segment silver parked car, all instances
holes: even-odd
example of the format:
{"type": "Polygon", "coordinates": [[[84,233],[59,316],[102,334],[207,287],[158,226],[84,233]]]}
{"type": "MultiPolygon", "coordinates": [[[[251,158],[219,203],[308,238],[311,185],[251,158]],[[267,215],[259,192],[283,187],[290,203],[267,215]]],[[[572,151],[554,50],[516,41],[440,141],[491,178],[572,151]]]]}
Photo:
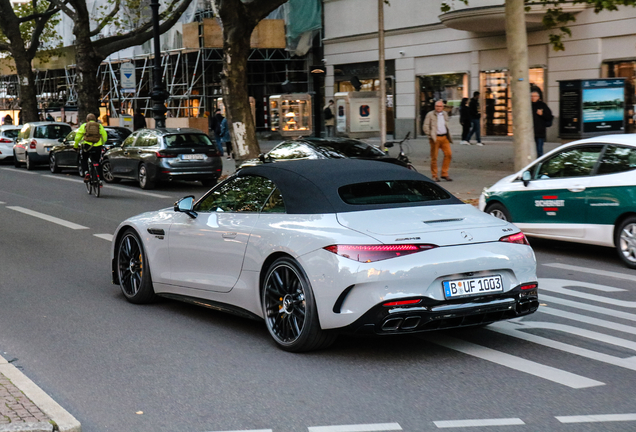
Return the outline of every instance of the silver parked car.
{"type": "Polygon", "coordinates": [[[5,160],[8,158],[13,158],[13,148],[16,139],[20,130],[20,126],[8,125],[2,125],[0,128],[0,160],[5,160]]]}
{"type": "Polygon", "coordinates": [[[241,169],[195,202],[193,195],[182,199],[172,208],[142,214],[125,220],[115,232],[111,259],[113,282],[120,285],[124,298],[133,303],[146,303],[160,295],[263,320],[274,341],[285,351],[305,351],[327,347],[338,333],[404,334],[425,331],[487,324],[533,313],[539,307],[535,257],[522,232],[512,224],[483,213],[471,205],[465,204],[423,175],[394,164],[356,159],[329,159],[269,163],[241,169]]]}
{"type": "Polygon", "coordinates": [[[66,137],[72,130],[71,126],[66,123],[58,122],[33,122],[24,124],[20,131],[13,148],[14,164],[18,168],[22,163],[26,164],[26,168],[30,170],[34,169],[37,164],[49,164],[49,153],[52,148],[59,144],[60,140],[66,137]]]}

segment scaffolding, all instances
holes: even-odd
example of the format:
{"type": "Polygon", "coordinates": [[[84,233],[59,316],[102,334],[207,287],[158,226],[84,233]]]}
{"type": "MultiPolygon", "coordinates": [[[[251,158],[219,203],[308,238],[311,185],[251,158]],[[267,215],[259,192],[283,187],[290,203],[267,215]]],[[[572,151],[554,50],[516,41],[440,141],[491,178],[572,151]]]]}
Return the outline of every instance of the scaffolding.
{"type": "MultiPolygon", "coordinates": [[[[181,49],[162,52],[161,62],[163,83],[169,94],[166,104],[169,117],[201,117],[205,111],[213,112],[222,96],[221,79],[223,64],[223,50],[216,48],[181,49]]],[[[145,116],[152,116],[152,101],[150,96],[153,86],[154,55],[143,55],[128,59],[121,59],[103,62],[98,69],[98,80],[101,106],[109,117],[118,117],[122,114],[132,114],[135,109],[141,109],[145,116]],[[132,93],[122,89],[120,84],[121,64],[133,62],[137,85],[132,93]]],[[[285,49],[252,49],[248,59],[248,93],[258,101],[275,94],[309,91],[309,70],[308,57],[293,57],[285,49]]],[[[42,110],[63,107],[71,109],[78,104],[76,65],[70,65],[62,69],[35,71],[38,105],[42,110]]],[[[19,87],[16,75],[0,76],[0,109],[18,109],[19,87]]],[[[256,125],[258,129],[267,129],[265,104],[256,103],[256,125]]]]}

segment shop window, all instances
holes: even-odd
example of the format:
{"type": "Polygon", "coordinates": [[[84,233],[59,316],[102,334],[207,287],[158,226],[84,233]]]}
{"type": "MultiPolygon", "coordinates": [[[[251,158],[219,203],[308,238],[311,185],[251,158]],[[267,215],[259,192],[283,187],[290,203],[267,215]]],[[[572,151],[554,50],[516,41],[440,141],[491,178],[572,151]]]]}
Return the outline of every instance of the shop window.
{"type": "Polygon", "coordinates": [[[625,78],[626,93],[625,108],[626,127],[625,133],[636,133],[636,60],[628,60],[626,61],[607,61],[602,64],[601,78],[625,78]]]}

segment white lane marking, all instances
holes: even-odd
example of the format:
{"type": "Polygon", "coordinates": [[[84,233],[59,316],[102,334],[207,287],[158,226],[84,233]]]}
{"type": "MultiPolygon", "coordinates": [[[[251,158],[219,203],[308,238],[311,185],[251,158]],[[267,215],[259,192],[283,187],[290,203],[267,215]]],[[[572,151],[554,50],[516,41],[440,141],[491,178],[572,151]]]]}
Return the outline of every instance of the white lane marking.
{"type": "Polygon", "coordinates": [[[537,312],[555,316],[556,316],[601,327],[619,331],[631,334],[636,334],[636,327],[627,325],[619,324],[611,321],[603,320],[579,314],[551,308],[543,305],[537,312]]]}
{"type": "Polygon", "coordinates": [[[94,234],[94,236],[108,241],[111,242],[112,242],[113,234],[94,234]]]}
{"type": "Polygon", "coordinates": [[[563,286],[587,286],[589,284],[564,280],[554,279],[540,279],[539,286],[542,290],[571,296],[575,297],[613,305],[616,306],[628,308],[636,308],[636,302],[632,301],[627,301],[614,299],[563,288],[563,286]]]}
{"type": "Polygon", "coordinates": [[[0,201],[0,205],[3,205],[7,203],[5,202],[0,201]]]}
{"type": "Polygon", "coordinates": [[[636,314],[619,311],[608,308],[586,304],[556,297],[541,294],[541,301],[546,301],[549,303],[555,303],[570,307],[606,315],[631,321],[636,321],[636,314]]]}
{"type": "Polygon", "coordinates": [[[617,414],[595,415],[573,416],[554,416],[558,421],[562,423],[588,423],[605,422],[628,421],[636,421],[636,414],[631,413],[629,414],[617,414]]]}
{"type": "Polygon", "coordinates": [[[273,430],[271,429],[261,429],[257,430],[243,430],[225,431],[213,431],[216,432],[273,432],[273,430]]]}
{"type": "MultiPolygon", "coordinates": [[[[169,196],[140,190],[107,184],[104,190],[112,189],[119,190],[135,194],[145,195],[147,196],[159,198],[172,198],[169,196]]],[[[69,177],[50,175],[42,175],[42,177],[58,179],[59,180],[63,180],[75,182],[83,183],[83,180],[70,178],[69,177]]]]}
{"type": "Polygon", "coordinates": [[[636,357],[621,358],[594,351],[565,343],[527,333],[520,331],[525,327],[520,327],[507,323],[496,323],[489,326],[488,329],[496,332],[537,344],[583,357],[631,370],[636,371],[636,357]]]}
{"type": "MultiPolygon", "coordinates": [[[[553,279],[545,278],[547,279],[540,278],[541,283],[548,284],[548,288],[544,289],[571,287],[582,287],[591,289],[603,292],[619,292],[626,291],[625,289],[609,286],[591,283],[560,279],[553,279]]],[[[540,288],[545,288],[540,283],[540,288]]],[[[633,280],[634,276],[630,279],[633,280]]]]}
{"type": "Polygon", "coordinates": [[[562,370],[528,360],[458,339],[443,335],[422,335],[421,339],[485,360],[522,372],[526,373],[573,388],[578,389],[604,385],[605,383],[591,379],[562,370]]]}
{"type": "Polygon", "coordinates": [[[382,431],[386,431],[403,430],[401,426],[397,423],[385,423],[381,424],[369,424],[347,425],[325,426],[319,426],[309,427],[308,430],[310,432],[361,432],[382,431]]]}
{"type": "Polygon", "coordinates": [[[71,178],[67,176],[62,176],[46,175],[42,175],[42,177],[47,178],[53,178],[53,179],[69,181],[79,183],[84,183],[83,179],[71,178]]]}
{"type": "Polygon", "coordinates": [[[73,223],[62,219],[38,212],[21,207],[17,206],[7,206],[7,208],[38,218],[72,229],[76,230],[83,229],[90,229],[84,226],[73,223]]]}
{"type": "Polygon", "coordinates": [[[634,275],[631,275],[623,273],[594,269],[590,268],[571,265],[558,263],[547,263],[542,265],[544,266],[563,269],[567,270],[571,270],[583,273],[588,273],[603,276],[605,276],[632,281],[634,280],[634,275]]]}
{"type": "Polygon", "coordinates": [[[36,172],[24,170],[13,168],[8,168],[4,167],[6,168],[1,168],[4,170],[21,173],[35,175],[39,174],[36,172]]]}
{"type": "Polygon", "coordinates": [[[449,428],[472,427],[498,426],[517,425],[526,425],[520,418],[500,418],[498,419],[483,419],[461,420],[435,421],[433,423],[439,428],[449,428]]]}
{"type": "Polygon", "coordinates": [[[163,199],[171,198],[170,196],[154,193],[148,192],[141,190],[137,190],[120,186],[116,186],[109,184],[105,186],[105,190],[112,189],[119,190],[131,193],[136,194],[144,195],[157,198],[165,198],[163,199]]]}

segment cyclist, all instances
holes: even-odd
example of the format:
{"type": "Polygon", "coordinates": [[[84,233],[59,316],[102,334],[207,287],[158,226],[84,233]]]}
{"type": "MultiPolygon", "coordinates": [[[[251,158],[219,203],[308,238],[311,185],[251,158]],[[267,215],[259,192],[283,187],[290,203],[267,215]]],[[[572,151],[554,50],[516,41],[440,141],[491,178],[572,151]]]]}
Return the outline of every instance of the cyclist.
{"type": "MultiPolygon", "coordinates": [[[[107,133],[102,125],[96,121],[96,116],[93,114],[88,114],[86,118],[86,122],[80,126],[75,135],[74,148],[77,150],[82,144],[81,161],[80,161],[82,170],[85,174],[84,182],[87,183],[90,181],[90,175],[88,169],[88,162],[89,158],[99,161],[104,144],[107,140],[107,133]]],[[[97,170],[100,181],[100,186],[102,186],[103,170],[100,162],[97,170]]]]}

